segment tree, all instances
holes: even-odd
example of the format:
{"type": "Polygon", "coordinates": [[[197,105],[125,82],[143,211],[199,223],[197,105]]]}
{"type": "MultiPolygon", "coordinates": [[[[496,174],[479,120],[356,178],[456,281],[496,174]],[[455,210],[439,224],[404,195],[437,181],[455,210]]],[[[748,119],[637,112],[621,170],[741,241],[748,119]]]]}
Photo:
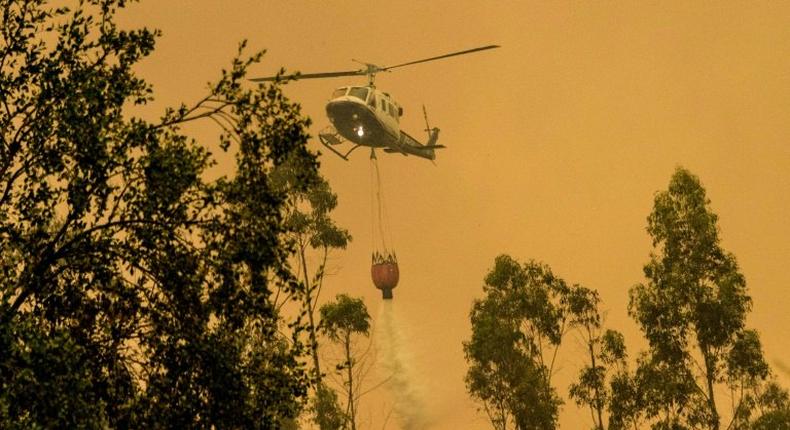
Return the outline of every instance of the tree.
{"type": "MultiPolygon", "coordinates": [[[[318,326],[315,314],[326,273],[326,265],[331,251],[345,248],[351,239],[349,232],[337,226],[330,216],[337,205],[337,196],[332,191],[327,181],[319,175],[314,175],[304,189],[288,194],[285,223],[288,228],[287,240],[296,247],[291,261],[297,269],[297,278],[302,284],[297,288],[282,288],[277,290],[274,300],[278,314],[286,304],[296,299],[301,308],[299,312],[307,318],[306,328],[312,360],[312,376],[314,388],[310,411],[313,415],[314,421],[323,430],[340,428],[344,421],[343,412],[338,410],[336,393],[324,383],[320,362],[319,346],[317,338],[318,326]],[[309,267],[317,256],[318,261],[316,269],[312,272],[309,267]]],[[[305,181],[303,159],[294,158],[282,165],[274,172],[273,181],[278,188],[285,190],[294,190],[305,181]]]]}
{"type": "Polygon", "coordinates": [[[349,418],[340,405],[337,393],[322,382],[316,384],[315,394],[311,400],[311,407],[313,415],[313,421],[318,425],[321,430],[340,430],[344,428],[349,418]]]}
{"type": "Polygon", "coordinates": [[[522,265],[507,255],[502,255],[496,258],[494,268],[486,275],[484,287],[485,297],[474,301],[470,315],[472,326],[472,339],[464,344],[465,356],[470,365],[466,378],[467,391],[481,403],[495,429],[508,429],[511,423],[518,430],[555,428],[561,401],[551,383],[553,367],[562,338],[566,330],[567,312],[566,297],[569,289],[563,280],[554,276],[547,266],[531,261],[522,265]]]}
{"type": "MultiPolygon", "coordinates": [[[[296,248],[291,260],[297,271],[296,276],[300,283],[299,288],[291,288],[285,284],[277,290],[274,300],[278,314],[282,314],[281,310],[287,304],[296,300],[300,306],[299,313],[307,318],[306,328],[312,361],[312,380],[314,387],[311,410],[315,422],[322,430],[335,429],[344,422],[342,411],[338,410],[336,393],[323,382],[318,340],[318,326],[315,314],[326,273],[326,266],[331,251],[345,248],[352,237],[346,230],[337,226],[330,215],[337,205],[337,196],[332,191],[327,181],[319,175],[314,175],[303,189],[289,194],[285,218],[285,223],[289,232],[285,238],[296,248]],[[318,263],[314,270],[310,271],[310,265],[317,257],[318,263]]],[[[305,184],[303,158],[290,159],[273,173],[273,182],[277,188],[285,190],[296,190],[299,184],[305,184]]]]}
{"type": "Polygon", "coordinates": [[[158,123],[127,117],[125,108],[152,100],[153,89],[133,72],[134,65],[153,50],[157,32],[148,29],[120,30],[113,18],[123,0],[93,0],[82,2],[74,9],[50,7],[45,0],[2,0],[0,73],[0,428],[54,427],[211,428],[280,428],[299,414],[308,385],[298,334],[306,328],[300,318],[288,321],[294,337],[283,336],[272,293],[278,286],[296,297],[300,286],[287,264],[295,249],[286,237],[293,232],[285,221],[288,196],[305,191],[316,175],[316,157],[306,150],[308,120],[283,96],[279,82],[245,89],[247,67],[261,60],[262,52],[247,57],[240,53],[198,103],[167,110],[158,123]],[[205,172],[215,162],[209,149],[181,133],[181,125],[198,120],[211,120],[221,128],[216,149],[235,151],[236,170],[231,176],[208,180],[205,172]],[[299,179],[283,187],[275,186],[271,175],[289,160],[299,160],[299,179]]]}
{"type": "Polygon", "coordinates": [[[625,362],[620,362],[618,368],[610,378],[609,384],[610,394],[608,407],[609,417],[609,424],[608,428],[611,430],[621,430],[630,429],[637,430],[641,428],[641,421],[648,403],[643,386],[642,381],[638,378],[639,374],[633,374],[625,362]]]}
{"type": "Polygon", "coordinates": [[[753,388],[748,400],[752,407],[745,409],[750,411],[748,418],[752,418],[749,423],[735,428],[740,429],[765,430],[790,430],[790,396],[787,391],[772,381],[753,388]]]}
{"type": "MultiPolygon", "coordinates": [[[[321,372],[315,313],[326,272],[326,264],[330,254],[334,250],[346,248],[351,237],[347,230],[337,226],[330,216],[332,211],[337,207],[337,195],[333,193],[327,181],[319,175],[314,175],[306,188],[289,194],[285,222],[289,231],[288,238],[296,247],[294,258],[297,269],[297,276],[303,285],[298,289],[289,291],[296,294],[308,319],[309,343],[312,355],[314,378],[321,383],[321,372]],[[317,254],[318,264],[314,271],[309,270],[310,252],[317,254]]],[[[302,160],[296,158],[283,165],[275,172],[274,181],[276,185],[284,190],[293,190],[306,181],[304,177],[305,166],[299,165],[302,160]]],[[[283,298],[275,297],[279,309],[293,297],[286,291],[283,298]]]]}
{"type": "Polygon", "coordinates": [[[633,419],[631,415],[626,416],[624,406],[637,399],[636,393],[626,391],[627,371],[627,357],[623,334],[610,329],[602,332],[602,319],[599,309],[600,298],[596,291],[575,284],[569,291],[567,302],[572,325],[580,331],[589,360],[580,371],[578,381],[570,385],[569,396],[580,406],[589,406],[595,430],[627,428],[633,419]],[[612,412],[612,417],[605,419],[605,410],[612,412]]]}
{"type": "Polygon", "coordinates": [[[344,361],[336,366],[336,370],[341,373],[346,396],[346,416],[347,424],[352,430],[356,430],[356,420],[359,398],[361,394],[359,389],[360,381],[359,375],[360,363],[354,352],[354,335],[369,336],[370,324],[370,317],[362,299],[352,298],[344,294],[338,294],[334,302],[323,304],[320,309],[321,319],[320,326],[323,333],[333,342],[340,345],[343,351],[344,361]]]}
{"type": "MultiPolygon", "coordinates": [[[[671,179],[668,190],[656,193],[653,210],[648,219],[647,231],[651,235],[654,249],[644,270],[647,283],[637,285],[630,290],[629,313],[639,324],[651,347],[641,363],[642,374],[649,383],[653,403],[647,414],[657,420],[658,426],[680,423],[689,427],[701,426],[717,430],[721,427],[721,415],[716,399],[716,386],[723,385],[734,387],[745,380],[762,380],[769,374],[755,332],[746,331],[745,319],[751,305],[743,275],[739,271],[735,256],[721,248],[716,215],[712,211],[704,189],[698,178],[685,169],[678,168],[671,179]],[[749,360],[736,359],[747,356],[749,360]]],[[[736,418],[740,405],[735,405],[733,414],[736,418]]]]}

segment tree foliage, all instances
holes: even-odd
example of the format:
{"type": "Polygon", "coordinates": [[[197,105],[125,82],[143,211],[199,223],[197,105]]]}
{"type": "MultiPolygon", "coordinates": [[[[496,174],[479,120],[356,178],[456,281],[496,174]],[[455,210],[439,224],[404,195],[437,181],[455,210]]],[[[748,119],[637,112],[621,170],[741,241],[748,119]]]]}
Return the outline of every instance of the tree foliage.
{"type": "Polygon", "coordinates": [[[748,412],[743,414],[743,425],[738,428],[757,430],[790,430],[790,396],[787,391],[772,381],[757,387],[747,397],[747,407],[743,409],[748,412]]]}
{"type": "Polygon", "coordinates": [[[273,179],[276,186],[283,190],[297,190],[289,194],[284,222],[289,231],[288,239],[296,248],[292,260],[302,287],[296,290],[290,289],[280,296],[279,291],[275,300],[279,309],[295,297],[301,305],[301,311],[307,318],[307,328],[313,364],[313,376],[316,380],[317,384],[321,383],[322,376],[317,336],[318,329],[315,314],[326,273],[326,267],[330,252],[340,249],[345,249],[351,239],[351,235],[346,229],[339,227],[331,217],[331,213],[337,206],[338,200],[325,179],[319,175],[311,176],[307,187],[300,189],[299,185],[305,183],[303,157],[290,159],[276,170],[273,179]],[[317,265],[313,268],[311,264],[317,258],[317,265]]]}
{"type": "Polygon", "coordinates": [[[746,330],[745,320],[751,304],[744,277],[740,272],[734,256],[721,247],[716,214],[712,212],[705,190],[697,177],[684,169],[678,168],[671,179],[668,190],[656,193],[653,210],[648,219],[647,231],[651,235],[654,249],[643,271],[648,282],[634,286],[630,292],[629,312],[639,324],[649,343],[650,349],[640,362],[642,378],[652,400],[647,410],[648,415],[656,420],[657,429],[676,424],[694,428],[701,426],[712,429],[720,429],[721,415],[716,399],[716,387],[722,385],[733,388],[751,385],[765,378],[768,373],[756,332],[746,330]]]}
{"type": "MultiPolygon", "coordinates": [[[[281,92],[279,82],[248,89],[243,85],[247,68],[261,59],[261,53],[246,57],[240,53],[198,103],[167,110],[158,123],[126,116],[126,108],[152,100],[152,88],[133,72],[134,65],[153,50],[157,32],[148,29],[122,30],[114,22],[114,14],[126,3],[121,0],[82,1],[73,9],[52,7],[44,0],[2,0],[0,63],[0,428],[99,428],[278,428],[298,415],[308,383],[300,358],[304,351],[299,341],[279,334],[279,317],[270,293],[279,287],[291,292],[299,288],[287,262],[294,249],[284,214],[289,196],[303,191],[316,177],[316,160],[306,149],[308,119],[281,92]],[[181,125],[198,120],[214,121],[222,130],[214,148],[235,152],[236,168],[232,175],[209,180],[205,171],[215,163],[210,149],[182,134],[181,125]],[[288,160],[298,160],[299,178],[283,187],[273,182],[272,175],[288,160]]],[[[294,334],[303,331],[302,321],[290,321],[294,334]]]]}
{"type": "MultiPolygon", "coordinates": [[[[358,403],[361,396],[360,387],[362,379],[362,374],[365,370],[360,361],[360,357],[355,353],[354,342],[354,337],[359,335],[367,337],[370,333],[370,316],[362,299],[350,297],[344,294],[339,294],[334,301],[326,303],[320,307],[321,322],[320,329],[330,340],[342,348],[343,361],[334,367],[341,376],[343,390],[346,395],[345,428],[356,429],[357,425],[358,403]]],[[[322,404],[330,413],[326,416],[317,415],[318,420],[326,420],[332,416],[337,415],[333,410],[332,403],[328,397],[322,404]]]]}
{"type": "Polygon", "coordinates": [[[315,394],[311,399],[311,408],[313,416],[313,420],[321,430],[342,430],[350,419],[342,409],[336,392],[323,383],[318,383],[315,390],[315,394]]]}
{"type": "Polygon", "coordinates": [[[485,278],[485,297],[474,302],[471,310],[472,338],[463,344],[466,358],[470,365],[466,377],[467,391],[481,403],[495,428],[500,429],[510,428],[510,422],[518,430],[555,428],[561,401],[555,389],[551,384],[551,378],[557,351],[565,332],[568,315],[567,298],[569,287],[546,266],[532,260],[522,265],[507,255],[496,257],[494,267],[485,278]]]}
{"type": "Polygon", "coordinates": [[[571,325],[577,328],[587,349],[586,353],[588,360],[579,372],[578,380],[570,385],[569,396],[580,406],[587,406],[590,410],[595,430],[626,428],[634,419],[633,414],[627,414],[624,406],[636,399],[635,393],[627,391],[628,385],[623,384],[628,376],[627,357],[624,338],[622,334],[614,330],[602,330],[602,317],[599,309],[600,299],[596,291],[575,284],[569,292],[567,301],[571,317],[571,325]],[[612,414],[607,420],[606,411],[612,414]]]}
{"type": "Polygon", "coordinates": [[[647,229],[653,240],[653,250],[644,269],[646,282],[630,289],[629,313],[637,322],[648,341],[649,349],[639,354],[634,363],[628,360],[623,334],[603,328],[598,292],[576,284],[569,287],[546,266],[532,261],[522,264],[506,255],[499,256],[485,279],[484,298],[474,301],[471,312],[472,338],[463,345],[469,368],[466,377],[467,391],[480,402],[495,429],[555,429],[560,400],[550,382],[554,359],[566,330],[574,328],[581,334],[587,357],[569,391],[570,399],[590,410],[594,428],[616,430],[650,428],[657,430],[707,429],[720,430],[790,429],[790,405],[787,392],[772,381],[757,331],[746,328],[745,319],[752,306],[744,277],[740,272],[734,256],[721,247],[717,217],[698,178],[681,167],[674,174],[667,190],[657,193],[647,229]],[[728,391],[732,410],[722,413],[717,398],[728,391]]]}
{"type": "Polygon", "coordinates": [[[312,380],[314,388],[312,395],[310,412],[314,415],[314,420],[322,430],[339,428],[345,421],[345,415],[337,407],[337,396],[328,385],[324,383],[318,339],[318,323],[315,315],[326,274],[328,258],[331,252],[340,249],[345,249],[352,237],[347,230],[339,227],[331,217],[332,211],[337,207],[338,199],[331,189],[328,182],[320,175],[315,175],[305,178],[305,174],[304,157],[289,158],[289,160],[277,168],[273,175],[273,182],[278,189],[293,191],[288,194],[284,221],[288,231],[287,240],[296,247],[291,262],[301,286],[295,289],[286,285],[277,291],[274,300],[278,313],[287,304],[296,300],[300,307],[299,314],[306,318],[306,332],[312,360],[312,380]],[[307,187],[299,187],[307,181],[307,187]]]}

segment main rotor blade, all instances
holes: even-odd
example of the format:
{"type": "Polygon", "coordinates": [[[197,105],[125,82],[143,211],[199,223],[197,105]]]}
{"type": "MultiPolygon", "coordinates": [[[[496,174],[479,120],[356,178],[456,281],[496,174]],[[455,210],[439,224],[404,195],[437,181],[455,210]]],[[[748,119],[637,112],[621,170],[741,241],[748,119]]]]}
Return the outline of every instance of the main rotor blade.
{"type": "Polygon", "coordinates": [[[295,80],[308,79],[327,78],[351,76],[365,75],[365,71],[359,70],[353,71],[331,72],[320,73],[298,74],[294,74],[250,79],[250,81],[257,82],[262,82],[280,80],[288,80],[292,79],[295,80]]]}
{"type": "Polygon", "coordinates": [[[392,66],[385,67],[380,70],[388,70],[400,67],[431,61],[437,60],[460,55],[467,54],[479,51],[497,48],[501,46],[498,45],[487,45],[489,46],[480,47],[462,51],[429,58],[405,63],[392,66]]]}

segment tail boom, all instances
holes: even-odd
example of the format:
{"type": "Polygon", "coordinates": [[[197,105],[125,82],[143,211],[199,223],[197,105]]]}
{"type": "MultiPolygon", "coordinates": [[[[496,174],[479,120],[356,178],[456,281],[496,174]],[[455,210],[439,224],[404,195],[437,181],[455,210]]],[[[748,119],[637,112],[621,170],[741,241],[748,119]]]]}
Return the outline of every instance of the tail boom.
{"type": "Polygon", "coordinates": [[[439,128],[434,128],[429,131],[429,138],[427,143],[423,144],[408,134],[403,131],[400,131],[400,136],[396,148],[390,148],[384,150],[387,152],[399,152],[405,155],[414,155],[431,160],[435,160],[435,149],[443,148],[446,146],[437,144],[439,133],[439,128]]]}

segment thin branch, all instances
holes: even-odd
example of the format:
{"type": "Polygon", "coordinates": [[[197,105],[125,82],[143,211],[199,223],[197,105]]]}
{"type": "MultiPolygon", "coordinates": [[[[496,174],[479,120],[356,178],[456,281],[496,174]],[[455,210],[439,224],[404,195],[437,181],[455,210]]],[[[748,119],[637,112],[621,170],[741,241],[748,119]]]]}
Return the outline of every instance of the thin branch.
{"type": "Polygon", "coordinates": [[[564,335],[566,320],[563,318],[560,329],[560,342],[556,346],[553,353],[549,368],[549,376],[546,381],[549,382],[553,372],[553,370],[561,343],[561,339],[564,335]]]}
{"type": "Polygon", "coordinates": [[[391,407],[386,415],[382,426],[382,430],[385,430],[388,422],[393,411],[393,410],[391,407]]]}
{"type": "Polygon", "coordinates": [[[314,311],[318,304],[318,300],[322,288],[324,276],[323,277],[323,272],[326,265],[328,254],[328,247],[324,245],[323,250],[323,255],[322,262],[320,266],[320,270],[321,276],[317,280],[317,290],[315,296],[315,302],[311,305],[307,305],[311,307],[311,311],[314,311]]]}

